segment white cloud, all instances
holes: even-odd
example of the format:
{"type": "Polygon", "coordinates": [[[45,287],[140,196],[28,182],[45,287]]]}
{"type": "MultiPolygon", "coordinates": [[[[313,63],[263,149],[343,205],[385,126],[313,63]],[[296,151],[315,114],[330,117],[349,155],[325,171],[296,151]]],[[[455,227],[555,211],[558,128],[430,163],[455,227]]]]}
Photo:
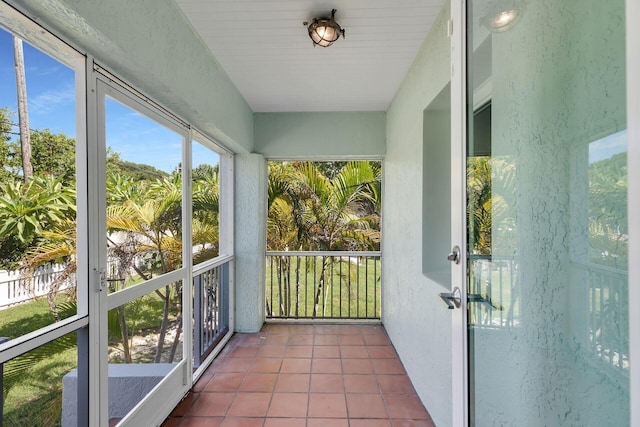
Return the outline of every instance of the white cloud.
{"type": "Polygon", "coordinates": [[[39,114],[46,114],[54,112],[60,109],[61,106],[67,105],[72,105],[75,100],[75,88],[73,85],[69,85],[60,89],[49,90],[33,97],[28,98],[30,113],[39,114]]]}

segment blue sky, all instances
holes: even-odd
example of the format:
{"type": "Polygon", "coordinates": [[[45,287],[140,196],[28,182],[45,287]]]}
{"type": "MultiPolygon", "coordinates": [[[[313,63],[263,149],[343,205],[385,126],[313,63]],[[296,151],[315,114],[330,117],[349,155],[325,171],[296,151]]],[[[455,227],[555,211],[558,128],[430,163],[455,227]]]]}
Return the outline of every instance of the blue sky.
{"type": "MultiPolygon", "coordinates": [[[[30,126],[33,129],[49,128],[53,133],[64,133],[69,136],[75,137],[75,94],[74,73],[68,67],[40,52],[26,43],[23,43],[27,84],[27,90],[30,126]]],[[[0,93],[0,108],[8,107],[15,113],[17,106],[17,96],[16,92],[12,37],[5,31],[0,29],[0,93]]],[[[12,121],[18,123],[17,113],[12,117],[12,121]]]]}
{"type": "Polygon", "coordinates": [[[594,141],[589,144],[589,163],[593,163],[610,157],[616,154],[627,151],[627,132],[625,130],[607,136],[598,140],[594,141]]]}
{"type": "MultiPolygon", "coordinates": [[[[75,78],[73,70],[24,42],[23,46],[25,63],[30,129],[50,129],[52,133],[63,133],[72,137],[76,137],[75,110],[75,78]]],[[[106,108],[107,145],[120,154],[123,160],[151,165],[166,172],[172,172],[181,161],[181,137],[150,119],[108,98],[106,108]]],[[[13,42],[10,34],[0,28],[0,104],[0,108],[9,107],[14,113],[17,109],[17,101],[13,53],[13,42]]],[[[193,167],[202,163],[217,164],[220,157],[214,152],[194,143],[193,167]]],[[[16,112],[11,120],[17,124],[18,118],[16,112]]],[[[14,131],[19,131],[15,126],[14,131]]]]}

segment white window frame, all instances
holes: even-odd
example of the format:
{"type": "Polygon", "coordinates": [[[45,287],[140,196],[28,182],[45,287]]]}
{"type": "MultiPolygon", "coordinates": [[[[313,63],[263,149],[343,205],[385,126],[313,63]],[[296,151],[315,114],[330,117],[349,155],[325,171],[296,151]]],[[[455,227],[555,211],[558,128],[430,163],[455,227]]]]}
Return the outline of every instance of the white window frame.
{"type": "MultiPolygon", "coordinates": [[[[221,146],[201,132],[192,127],[191,132],[191,144],[198,143],[219,154],[219,256],[195,265],[190,263],[192,279],[194,270],[203,270],[229,260],[229,330],[217,346],[193,373],[192,379],[194,383],[200,378],[235,332],[235,316],[233,307],[235,307],[235,297],[234,279],[235,275],[234,260],[235,249],[234,242],[234,154],[221,146]]],[[[190,156],[183,164],[188,164],[189,182],[192,183],[192,160],[190,156]]],[[[184,330],[193,330],[192,316],[190,316],[188,322],[184,321],[184,330]]],[[[193,364],[193,345],[190,345],[189,356],[189,362],[193,364]]],[[[192,213],[190,209],[188,218],[192,218],[192,213]]],[[[188,155],[191,156],[191,148],[188,155]]],[[[189,186],[190,195],[192,190],[189,186]]]]}
{"type": "MultiPolygon", "coordinates": [[[[188,125],[98,65],[94,64],[91,80],[95,81],[96,130],[97,144],[95,192],[98,196],[98,206],[95,241],[100,242],[97,251],[101,253],[98,260],[97,271],[106,271],[106,101],[107,97],[118,102],[174,132],[182,137],[181,161],[183,173],[190,169],[190,130],[188,125]]],[[[191,242],[191,226],[189,221],[191,208],[191,185],[187,171],[182,180],[182,267],[132,287],[108,294],[103,281],[100,286],[100,341],[97,349],[100,369],[99,377],[100,389],[100,424],[105,426],[109,419],[108,372],[107,311],[178,281],[183,282],[183,321],[190,319],[191,313],[190,295],[191,271],[191,247],[183,242],[191,242]]],[[[121,426],[129,425],[160,424],[188,391],[192,384],[190,373],[191,335],[183,333],[183,358],[120,422],[121,426]],[[161,406],[157,402],[164,402],[161,406]]]]}
{"type": "Polygon", "coordinates": [[[183,244],[183,266],[178,269],[134,287],[108,295],[104,285],[103,273],[106,267],[106,174],[105,96],[110,97],[182,136],[183,194],[182,202],[183,242],[191,242],[192,231],[190,222],[192,207],[191,162],[193,140],[203,144],[220,155],[220,255],[207,263],[230,262],[229,332],[196,373],[192,373],[192,360],[193,344],[191,334],[183,332],[183,358],[171,372],[121,421],[119,425],[136,425],[161,424],[230,338],[234,330],[233,296],[234,216],[234,158],[233,154],[148,97],[96,63],[91,55],[79,52],[6,3],[0,1],[0,26],[74,70],[76,85],[76,134],[78,230],[77,254],[78,258],[78,311],[76,315],[0,345],[0,361],[7,361],[74,331],[86,331],[81,340],[88,349],[79,355],[78,365],[88,369],[88,377],[79,380],[88,391],[79,403],[85,408],[79,412],[86,415],[89,425],[107,425],[109,416],[108,411],[107,310],[179,280],[183,280],[183,331],[191,331],[191,285],[193,269],[190,244],[183,244]]]}
{"type": "MultiPolygon", "coordinates": [[[[4,2],[0,2],[0,27],[15,35],[47,55],[72,69],[75,77],[76,155],[76,204],[77,208],[76,225],[77,232],[76,248],[77,268],[76,275],[77,313],[73,316],[12,340],[0,346],[0,363],[4,363],[20,355],[25,354],[41,346],[70,333],[78,332],[82,346],[89,347],[83,349],[79,343],[77,365],[79,370],[81,366],[89,369],[89,378],[92,374],[92,367],[90,361],[90,331],[92,299],[91,287],[92,277],[89,271],[89,240],[86,233],[79,232],[89,228],[88,212],[89,198],[87,176],[87,108],[86,85],[86,57],[82,54],[4,2]]],[[[91,385],[85,381],[81,387],[86,387],[86,408],[79,408],[79,412],[88,418],[91,416],[91,385]]]]}

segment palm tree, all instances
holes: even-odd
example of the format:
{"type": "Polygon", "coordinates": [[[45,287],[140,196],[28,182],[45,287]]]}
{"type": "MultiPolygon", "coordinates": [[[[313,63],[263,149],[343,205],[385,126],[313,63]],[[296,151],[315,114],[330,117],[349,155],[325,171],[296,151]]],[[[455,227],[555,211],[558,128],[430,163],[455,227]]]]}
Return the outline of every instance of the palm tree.
{"type": "Polygon", "coordinates": [[[193,261],[195,265],[219,255],[219,168],[207,165],[201,165],[194,170],[194,179],[192,185],[192,205],[193,209],[192,228],[192,236],[194,248],[199,250],[193,254],[193,261]]]}
{"type": "MultiPolygon", "coordinates": [[[[34,247],[29,250],[28,255],[23,264],[25,270],[32,272],[38,267],[44,265],[62,261],[64,267],[50,284],[47,296],[48,301],[51,312],[60,320],[59,309],[56,303],[56,298],[61,285],[67,281],[72,279],[75,274],[77,269],[76,254],[76,222],[72,219],[65,219],[54,225],[52,230],[42,231],[41,236],[44,240],[43,244],[34,247]]],[[[75,292],[72,298],[75,301],[75,292]]]]}
{"type": "MultiPolygon", "coordinates": [[[[159,264],[159,273],[163,274],[180,267],[182,262],[181,221],[181,204],[182,198],[180,178],[179,178],[159,180],[146,187],[146,192],[136,194],[136,200],[128,199],[118,204],[112,204],[107,207],[107,224],[109,233],[124,232],[129,237],[122,242],[118,242],[109,236],[110,251],[122,260],[122,254],[149,255],[159,264]]],[[[171,301],[171,286],[166,286],[163,293],[157,289],[156,293],[163,302],[163,314],[156,351],[155,362],[160,362],[168,326],[171,301]]],[[[152,277],[140,269],[130,256],[130,265],[144,280],[148,280],[152,277]]],[[[123,268],[124,272],[129,268],[123,268]]]]}
{"type": "MultiPolygon", "coordinates": [[[[379,228],[374,226],[379,223],[379,214],[370,211],[371,205],[377,206],[379,197],[377,182],[379,178],[369,162],[349,162],[331,181],[323,176],[312,163],[307,163],[300,168],[307,192],[302,217],[310,229],[307,233],[318,250],[322,251],[379,249],[380,235],[379,228]]],[[[333,257],[323,256],[321,272],[314,299],[313,317],[317,316],[321,296],[323,295],[326,302],[327,290],[325,286],[327,266],[334,261],[333,257]]]]}
{"type": "MultiPolygon", "coordinates": [[[[323,175],[316,164],[309,162],[292,164],[270,165],[268,193],[269,193],[268,212],[268,247],[272,250],[292,249],[297,250],[316,250],[323,251],[377,249],[380,241],[379,222],[379,215],[376,210],[379,205],[379,191],[380,171],[371,162],[348,162],[331,180],[323,175]]],[[[289,271],[290,267],[288,258],[284,263],[279,263],[278,277],[281,299],[281,314],[290,314],[289,298],[290,294],[289,271]]],[[[320,298],[324,293],[326,300],[325,278],[328,266],[335,261],[333,257],[323,256],[320,279],[314,297],[313,317],[317,316],[320,298]]],[[[299,257],[296,267],[296,317],[298,313],[298,295],[300,271],[299,257]]]]}
{"type": "MultiPolygon", "coordinates": [[[[182,182],[180,173],[174,173],[170,177],[147,184],[120,177],[113,177],[110,181],[109,205],[107,209],[107,227],[111,237],[117,232],[125,233],[126,238],[118,240],[112,237],[108,238],[111,253],[119,260],[120,278],[126,280],[131,268],[145,280],[149,280],[154,272],[154,268],[149,272],[145,272],[134,263],[136,257],[145,256],[152,259],[157,265],[156,273],[163,274],[181,267],[183,262],[191,262],[191,260],[182,260],[182,182]]],[[[218,254],[218,209],[219,197],[217,172],[197,178],[193,185],[193,245],[203,249],[195,256],[196,260],[207,259],[218,254]]],[[[164,292],[155,291],[163,302],[163,314],[155,357],[155,363],[159,362],[162,355],[166,333],[169,325],[169,316],[172,300],[180,301],[181,287],[177,286],[175,298],[171,297],[171,286],[166,286],[164,292]]],[[[177,320],[178,328],[171,350],[169,358],[173,359],[181,331],[182,318],[180,313],[177,320]]],[[[122,332],[124,342],[126,331],[123,327],[122,332]]]]}

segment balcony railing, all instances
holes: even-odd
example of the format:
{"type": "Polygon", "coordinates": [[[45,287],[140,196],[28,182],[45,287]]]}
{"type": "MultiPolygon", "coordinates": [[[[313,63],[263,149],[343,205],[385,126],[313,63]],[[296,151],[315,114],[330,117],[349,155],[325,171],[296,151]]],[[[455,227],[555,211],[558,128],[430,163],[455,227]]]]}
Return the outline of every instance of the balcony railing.
{"type": "MultiPolygon", "coordinates": [[[[595,264],[590,262],[575,261],[571,263],[570,287],[568,305],[572,331],[580,350],[588,359],[607,366],[607,371],[618,377],[629,375],[625,371],[629,370],[628,308],[625,303],[628,286],[628,273],[624,270],[595,264]]],[[[518,263],[517,259],[507,257],[471,255],[469,264],[470,278],[469,294],[479,294],[491,304],[479,303],[469,304],[469,318],[472,326],[487,329],[495,329],[520,326],[520,292],[518,280],[518,263]]]]}
{"type": "Polygon", "coordinates": [[[380,319],[380,285],[381,261],[380,252],[349,251],[337,252],[267,252],[266,291],[266,311],[268,319],[380,319]]]}
{"type": "Polygon", "coordinates": [[[628,290],[628,274],[626,270],[603,266],[588,262],[573,262],[573,282],[579,285],[582,292],[576,292],[575,286],[572,298],[581,308],[576,315],[586,326],[585,330],[581,337],[583,345],[594,358],[599,360],[609,366],[611,371],[624,376],[628,375],[629,363],[629,333],[627,296],[628,290]]]}
{"type": "Polygon", "coordinates": [[[194,335],[193,339],[194,351],[194,369],[202,363],[229,331],[229,283],[231,258],[223,258],[204,263],[199,266],[194,267],[193,276],[194,322],[194,335]]]}
{"type": "Polygon", "coordinates": [[[469,310],[469,319],[472,326],[490,328],[510,327],[519,325],[520,305],[519,290],[517,286],[518,262],[512,257],[503,257],[487,255],[471,255],[469,263],[470,279],[469,294],[476,294],[486,299],[489,303],[480,303],[471,304],[469,310]]]}

